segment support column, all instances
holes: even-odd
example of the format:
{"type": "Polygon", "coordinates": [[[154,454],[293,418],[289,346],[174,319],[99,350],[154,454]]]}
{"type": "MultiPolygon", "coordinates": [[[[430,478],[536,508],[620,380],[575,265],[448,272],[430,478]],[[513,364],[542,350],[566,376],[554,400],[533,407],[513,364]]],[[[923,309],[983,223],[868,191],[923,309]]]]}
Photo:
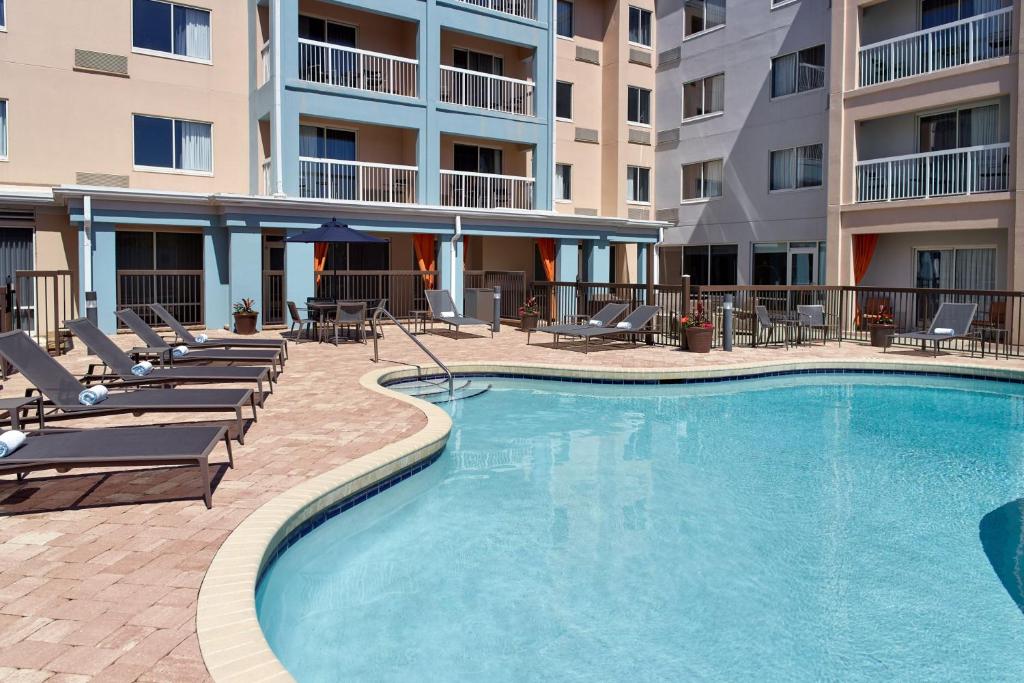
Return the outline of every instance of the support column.
{"type": "MultiPolygon", "coordinates": [[[[101,330],[108,334],[116,334],[117,322],[115,314],[117,307],[116,242],[115,226],[109,224],[93,224],[91,253],[92,261],[92,285],[97,295],[97,323],[101,330]]],[[[79,259],[78,268],[79,277],[85,272],[84,261],[91,256],[86,251],[84,227],[78,230],[79,259]]],[[[87,283],[79,282],[79,313],[85,315],[84,299],[87,283]]]]}
{"type": "Polygon", "coordinates": [[[590,282],[610,282],[610,245],[606,239],[586,241],[584,251],[586,262],[586,279],[590,282]]]}
{"type": "Polygon", "coordinates": [[[205,324],[208,329],[214,329],[226,326],[230,327],[231,319],[229,273],[229,250],[228,229],[223,226],[206,226],[203,232],[204,256],[204,310],[205,324]]]}
{"type": "Polygon", "coordinates": [[[637,284],[646,284],[649,276],[648,271],[648,252],[651,247],[644,243],[637,243],[637,284]]]}
{"type": "Polygon", "coordinates": [[[439,271],[440,289],[447,289],[460,312],[463,310],[464,253],[464,244],[463,240],[455,241],[453,234],[443,234],[438,236],[438,255],[437,262],[439,271]]]}
{"type": "Polygon", "coordinates": [[[557,241],[556,262],[556,280],[562,282],[575,282],[579,277],[579,242],[575,240],[568,240],[562,239],[557,241]]]}
{"type": "MultiPolygon", "coordinates": [[[[315,296],[314,263],[314,243],[285,242],[285,294],[286,300],[294,301],[300,308],[304,308],[307,299],[315,296]]],[[[293,230],[288,232],[289,237],[302,231],[293,230]]]]}
{"type": "MultiPolygon", "coordinates": [[[[262,307],[262,236],[259,228],[251,225],[245,226],[231,226],[229,236],[229,280],[230,302],[232,306],[245,298],[253,299],[257,308],[262,307]]],[[[261,325],[258,318],[257,326],[261,325]]]]}

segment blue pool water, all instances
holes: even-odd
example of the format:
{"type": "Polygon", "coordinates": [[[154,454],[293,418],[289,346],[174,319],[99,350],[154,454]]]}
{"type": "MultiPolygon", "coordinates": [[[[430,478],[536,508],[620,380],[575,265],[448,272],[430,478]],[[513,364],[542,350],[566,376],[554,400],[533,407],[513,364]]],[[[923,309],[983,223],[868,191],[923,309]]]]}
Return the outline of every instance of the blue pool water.
{"type": "Polygon", "coordinates": [[[455,424],[448,446],[436,464],[321,525],[283,553],[267,572],[256,593],[260,623],[274,652],[299,681],[454,681],[1023,680],[1024,668],[1024,385],[925,377],[836,374],[797,376],[696,385],[624,386],[495,379],[490,393],[451,406],[455,424]]]}

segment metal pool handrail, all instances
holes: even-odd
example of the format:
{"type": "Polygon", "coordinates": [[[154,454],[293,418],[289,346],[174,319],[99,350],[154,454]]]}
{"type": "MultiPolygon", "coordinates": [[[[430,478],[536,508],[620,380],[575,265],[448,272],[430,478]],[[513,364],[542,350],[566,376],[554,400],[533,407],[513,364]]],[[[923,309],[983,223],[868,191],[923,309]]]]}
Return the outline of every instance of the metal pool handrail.
{"type": "MultiPolygon", "coordinates": [[[[453,375],[447,366],[398,320],[385,308],[380,308],[378,312],[389,319],[411,340],[444,372],[447,379],[448,387],[448,394],[450,399],[454,396],[454,380],[453,375]]],[[[378,344],[376,330],[373,330],[374,352],[374,363],[379,362],[378,344]]]]}

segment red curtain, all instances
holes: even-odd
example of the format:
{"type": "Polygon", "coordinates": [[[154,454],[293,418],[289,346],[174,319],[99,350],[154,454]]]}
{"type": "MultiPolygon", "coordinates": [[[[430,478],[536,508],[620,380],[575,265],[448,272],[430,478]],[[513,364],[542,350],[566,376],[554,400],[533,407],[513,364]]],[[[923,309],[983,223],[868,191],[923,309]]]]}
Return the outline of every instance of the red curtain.
{"type": "Polygon", "coordinates": [[[854,284],[859,285],[866,273],[873,257],[877,244],[879,238],[879,234],[855,234],[853,237],[853,256],[854,284]]]}
{"type": "Polygon", "coordinates": [[[552,282],[555,280],[555,255],[556,249],[555,240],[551,238],[542,238],[536,240],[546,279],[552,282]]]}
{"type": "Polygon", "coordinates": [[[435,236],[431,234],[413,234],[413,240],[414,250],[418,269],[424,272],[423,278],[425,287],[428,289],[434,289],[435,275],[424,271],[436,271],[436,257],[435,236]]]}
{"type": "Polygon", "coordinates": [[[316,284],[319,284],[321,279],[321,272],[324,270],[328,253],[329,245],[326,243],[315,242],[314,245],[314,269],[317,273],[316,278],[316,284]]]}

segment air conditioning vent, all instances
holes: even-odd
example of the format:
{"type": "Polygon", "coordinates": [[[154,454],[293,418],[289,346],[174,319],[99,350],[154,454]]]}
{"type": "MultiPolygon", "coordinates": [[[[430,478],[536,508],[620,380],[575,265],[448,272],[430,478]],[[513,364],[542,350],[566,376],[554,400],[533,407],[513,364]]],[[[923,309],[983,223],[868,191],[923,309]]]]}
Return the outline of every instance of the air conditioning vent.
{"type": "Polygon", "coordinates": [[[634,208],[628,208],[628,218],[632,220],[649,220],[650,216],[650,211],[645,208],[634,208]]]}
{"type": "Polygon", "coordinates": [[[595,49],[578,46],[576,48],[576,61],[579,61],[599,65],[600,63],[600,53],[595,49]]]}
{"type": "Polygon", "coordinates": [[[670,208],[668,209],[658,209],[656,212],[656,219],[659,221],[663,221],[678,225],[679,213],[678,209],[670,208]]]}
{"type": "Polygon", "coordinates": [[[628,132],[628,142],[632,144],[647,145],[651,145],[651,139],[650,132],[646,130],[641,130],[630,128],[628,132]]]}
{"type": "Polygon", "coordinates": [[[578,126],[575,130],[575,141],[589,143],[599,143],[599,132],[595,129],[580,128],[578,126]]]}
{"type": "Polygon", "coordinates": [[[127,56],[79,49],[75,49],[75,69],[92,72],[127,77],[128,75],[127,56]]]}
{"type": "Polygon", "coordinates": [[[652,57],[650,52],[634,48],[631,48],[629,52],[629,62],[650,67],[652,63],[652,57]]]}
{"type": "Polygon", "coordinates": [[[98,173],[78,172],[76,175],[76,182],[78,185],[129,188],[129,177],[124,175],[117,175],[98,173]]]}
{"type": "Polygon", "coordinates": [[[575,208],[573,212],[577,215],[588,216],[598,216],[598,210],[590,208],[575,208]]]}
{"type": "Polygon", "coordinates": [[[678,46],[659,53],[658,58],[658,66],[659,68],[671,65],[681,60],[681,51],[678,46]]]}

